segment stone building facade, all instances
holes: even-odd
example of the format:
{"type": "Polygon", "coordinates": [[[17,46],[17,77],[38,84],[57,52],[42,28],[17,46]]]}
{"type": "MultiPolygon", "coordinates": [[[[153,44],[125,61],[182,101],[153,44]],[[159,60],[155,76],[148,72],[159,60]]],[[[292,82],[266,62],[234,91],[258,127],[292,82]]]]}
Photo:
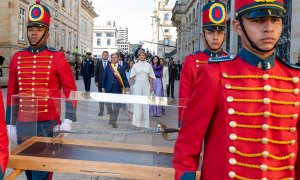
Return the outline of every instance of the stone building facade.
{"type": "MultiPolygon", "coordinates": [[[[41,4],[47,6],[51,13],[50,36],[47,42],[48,46],[57,48],[58,49],[62,48],[66,53],[67,58],[71,60],[73,59],[72,52],[77,45],[78,49],[83,51],[79,52],[80,53],[88,50],[92,50],[93,30],[93,20],[97,15],[94,10],[90,0],[42,0],[41,4]],[[89,28],[85,29],[81,29],[83,23],[85,26],[84,16],[88,20],[89,28]]],[[[4,56],[6,60],[5,59],[3,66],[4,74],[7,78],[10,59],[13,54],[21,48],[29,47],[26,31],[29,7],[36,2],[33,0],[2,0],[0,3],[0,55],[4,56]]]]}
{"type": "MultiPolygon", "coordinates": [[[[201,19],[202,17],[201,10],[204,4],[208,3],[208,0],[178,0],[173,8],[172,13],[172,21],[173,25],[177,27],[177,55],[176,55],[178,59],[184,59],[185,56],[191,53],[205,48],[204,41],[200,38],[202,30],[201,25],[202,24],[201,19]]],[[[282,36],[279,41],[278,47],[276,51],[277,55],[288,60],[293,63],[297,62],[298,57],[300,52],[300,29],[296,27],[300,27],[300,19],[298,18],[300,14],[300,2],[293,0],[284,0],[285,8],[287,9],[288,13],[286,17],[284,17],[284,28],[282,36]]],[[[241,46],[241,42],[236,33],[235,33],[231,24],[234,17],[234,0],[222,0],[227,6],[227,16],[226,39],[223,45],[223,49],[230,53],[237,53],[241,46]]]]}
{"type": "Polygon", "coordinates": [[[167,54],[168,56],[171,52],[175,50],[177,36],[176,27],[173,26],[171,20],[173,4],[170,3],[169,0],[154,0],[154,4],[155,6],[152,17],[152,40],[151,44],[152,44],[150,51],[159,56],[159,57],[163,57],[167,58],[167,54]]]}

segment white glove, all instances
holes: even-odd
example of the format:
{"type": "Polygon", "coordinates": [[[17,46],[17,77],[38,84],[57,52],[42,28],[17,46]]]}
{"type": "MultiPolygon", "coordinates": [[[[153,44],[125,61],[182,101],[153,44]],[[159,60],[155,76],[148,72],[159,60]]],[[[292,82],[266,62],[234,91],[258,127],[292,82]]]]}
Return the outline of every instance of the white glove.
{"type": "Polygon", "coordinates": [[[17,140],[16,125],[7,125],[8,136],[15,144],[19,144],[17,142],[17,140]]]}
{"type": "Polygon", "coordinates": [[[64,120],[60,126],[60,131],[71,131],[71,128],[73,121],[69,119],[64,119],[64,120]]]}

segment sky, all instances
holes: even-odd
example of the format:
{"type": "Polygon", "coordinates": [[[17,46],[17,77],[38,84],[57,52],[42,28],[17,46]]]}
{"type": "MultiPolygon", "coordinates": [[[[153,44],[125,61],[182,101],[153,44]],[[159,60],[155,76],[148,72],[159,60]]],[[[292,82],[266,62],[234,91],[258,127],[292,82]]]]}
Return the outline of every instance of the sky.
{"type": "Polygon", "coordinates": [[[151,26],[152,20],[151,16],[153,15],[154,5],[154,0],[93,0],[93,4],[95,11],[99,16],[99,17],[95,19],[95,25],[103,23],[107,20],[115,20],[116,24],[116,27],[128,27],[128,36],[130,43],[137,43],[144,40],[151,41],[152,32],[152,28],[151,26]]]}

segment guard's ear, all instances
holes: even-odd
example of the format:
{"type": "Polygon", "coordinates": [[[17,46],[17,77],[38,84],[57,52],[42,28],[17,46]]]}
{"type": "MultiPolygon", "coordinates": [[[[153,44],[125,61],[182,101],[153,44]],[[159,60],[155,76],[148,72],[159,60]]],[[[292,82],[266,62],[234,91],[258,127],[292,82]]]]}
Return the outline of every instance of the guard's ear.
{"type": "Polygon", "coordinates": [[[235,32],[238,33],[239,36],[241,36],[243,32],[242,33],[242,29],[239,21],[235,19],[232,21],[232,24],[235,32]]]}

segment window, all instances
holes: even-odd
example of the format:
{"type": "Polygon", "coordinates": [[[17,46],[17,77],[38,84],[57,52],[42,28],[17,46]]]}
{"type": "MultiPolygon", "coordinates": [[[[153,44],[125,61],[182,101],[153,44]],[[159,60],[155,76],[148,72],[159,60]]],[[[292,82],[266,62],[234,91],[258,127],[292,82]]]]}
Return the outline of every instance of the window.
{"type": "Polygon", "coordinates": [[[65,29],[62,30],[61,39],[61,48],[62,46],[64,50],[65,49],[64,45],[65,47],[65,35],[66,37],[65,29]]]}
{"type": "Polygon", "coordinates": [[[23,40],[25,40],[25,10],[22,8],[20,8],[19,15],[19,40],[25,41],[23,40]]]}
{"type": "Polygon", "coordinates": [[[166,21],[170,20],[170,16],[167,12],[165,15],[164,13],[164,21],[166,21]]]}
{"type": "Polygon", "coordinates": [[[96,33],[96,37],[102,37],[102,33],[96,33]]]}
{"type": "Polygon", "coordinates": [[[58,26],[55,25],[54,32],[54,47],[57,47],[57,38],[58,40],[57,35],[58,26]]]}
{"type": "Polygon", "coordinates": [[[68,49],[67,50],[71,51],[72,50],[72,46],[71,41],[72,43],[72,37],[71,32],[69,32],[68,39],[68,49]]]}
{"type": "Polygon", "coordinates": [[[169,45],[170,42],[168,41],[170,41],[169,38],[164,38],[164,45],[169,45]]]}
{"type": "Polygon", "coordinates": [[[111,46],[111,39],[107,39],[107,46],[111,46]]]}
{"type": "Polygon", "coordinates": [[[72,15],[73,1],[74,0],[70,0],[69,2],[69,6],[68,4],[69,8],[68,7],[69,11],[68,9],[69,13],[71,15],[72,15]]]}
{"type": "Polygon", "coordinates": [[[97,38],[97,46],[101,46],[101,38],[97,38]]]}
{"type": "Polygon", "coordinates": [[[106,37],[113,37],[113,33],[106,33],[106,37]]]}
{"type": "Polygon", "coordinates": [[[62,0],[62,8],[65,8],[65,0],[62,0]]]}
{"type": "Polygon", "coordinates": [[[164,29],[164,33],[170,33],[170,29],[164,29]]]}

